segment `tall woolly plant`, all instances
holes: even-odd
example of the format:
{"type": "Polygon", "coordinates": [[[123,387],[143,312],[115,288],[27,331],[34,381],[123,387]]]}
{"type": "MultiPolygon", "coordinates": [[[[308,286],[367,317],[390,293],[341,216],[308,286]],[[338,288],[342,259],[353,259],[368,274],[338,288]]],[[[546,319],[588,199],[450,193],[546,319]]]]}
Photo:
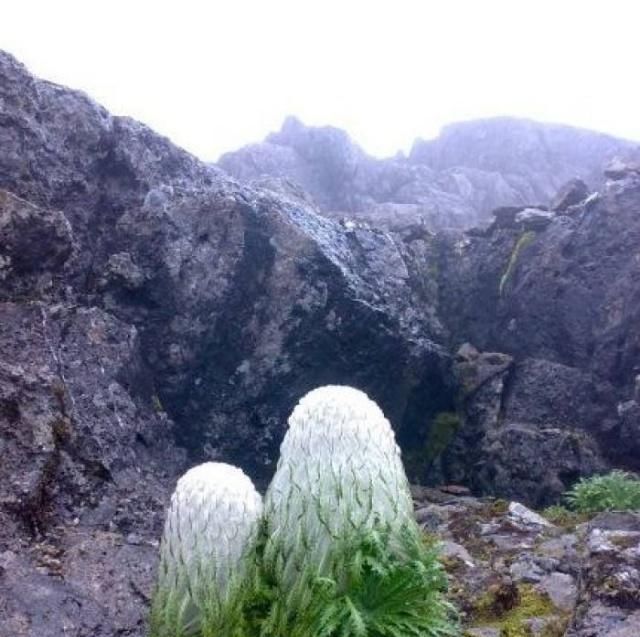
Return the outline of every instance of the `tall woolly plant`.
{"type": "Polygon", "coordinates": [[[187,637],[193,635],[204,637],[232,637],[244,635],[246,582],[255,561],[255,549],[262,511],[262,501],[250,479],[239,468],[221,463],[205,463],[190,470],[179,480],[168,510],[162,541],[158,582],[153,602],[150,621],[150,637],[187,637]]]}
{"type": "Polygon", "coordinates": [[[451,620],[451,609],[441,595],[446,581],[433,549],[426,547],[413,517],[411,496],[393,431],[379,407],[362,392],[349,387],[327,386],[308,393],[291,414],[276,473],[265,497],[265,536],[262,551],[262,579],[271,582],[273,593],[269,616],[262,626],[262,637],[393,637],[454,635],[457,631],[451,620]]]}

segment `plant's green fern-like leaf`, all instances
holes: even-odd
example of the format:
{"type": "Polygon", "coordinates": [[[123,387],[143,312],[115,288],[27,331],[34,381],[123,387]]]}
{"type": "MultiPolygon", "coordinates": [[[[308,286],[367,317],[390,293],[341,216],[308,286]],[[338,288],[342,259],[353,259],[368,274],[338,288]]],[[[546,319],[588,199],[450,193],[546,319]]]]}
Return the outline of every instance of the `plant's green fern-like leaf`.
{"type": "Polygon", "coordinates": [[[434,549],[412,545],[406,547],[407,553],[419,553],[406,562],[389,552],[388,543],[391,539],[387,533],[374,530],[353,538],[345,539],[336,546],[333,561],[329,568],[332,576],[315,576],[309,571],[304,578],[307,595],[302,596],[298,590],[282,601],[275,600],[275,606],[287,606],[276,610],[276,616],[282,621],[271,624],[263,637],[445,637],[458,634],[454,610],[444,597],[446,580],[434,549]]]}

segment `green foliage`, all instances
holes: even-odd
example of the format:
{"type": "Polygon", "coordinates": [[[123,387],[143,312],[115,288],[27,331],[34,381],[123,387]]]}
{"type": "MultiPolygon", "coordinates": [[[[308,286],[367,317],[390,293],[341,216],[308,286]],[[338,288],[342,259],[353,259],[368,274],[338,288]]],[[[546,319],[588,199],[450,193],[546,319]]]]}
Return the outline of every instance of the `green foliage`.
{"type": "Polygon", "coordinates": [[[569,529],[572,528],[589,520],[592,514],[571,510],[565,506],[561,505],[553,505],[544,509],[541,513],[548,521],[555,525],[569,529]]]}
{"type": "Polygon", "coordinates": [[[451,441],[460,427],[461,423],[459,415],[454,412],[439,412],[434,418],[432,422],[427,436],[425,452],[428,461],[431,462],[443,452],[451,441]]]}
{"type": "Polygon", "coordinates": [[[565,496],[568,503],[573,510],[582,513],[594,513],[604,511],[616,510],[623,511],[640,510],[640,479],[635,475],[619,470],[615,470],[607,474],[583,478],[570,489],[565,496]]]}
{"type": "Polygon", "coordinates": [[[417,539],[409,528],[399,536],[380,529],[364,531],[336,542],[329,561],[321,570],[306,565],[293,587],[282,586],[280,574],[281,563],[271,561],[265,553],[267,532],[263,529],[255,560],[241,581],[232,582],[222,600],[215,584],[198,598],[206,600],[199,610],[200,619],[197,624],[189,622],[189,608],[183,597],[171,593],[155,595],[150,622],[150,637],[452,637],[459,634],[454,608],[445,599],[446,577],[438,558],[437,544],[417,539]],[[400,541],[405,557],[397,558],[397,545],[400,541]]]}
{"type": "MultiPolygon", "coordinates": [[[[325,387],[308,394],[294,410],[282,447],[278,468],[267,493],[264,508],[251,482],[238,469],[210,462],[190,471],[180,480],[169,509],[161,551],[159,582],[151,613],[151,637],[445,637],[459,634],[453,608],[445,599],[446,577],[433,543],[426,543],[414,517],[409,487],[392,430],[380,409],[361,392],[345,387],[325,387]]],[[[449,428],[452,420],[445,415],[440,420],[449,428]]]]}
{"type": "Polygon", "coordinates": [[[514,272],[519,256],[523,249],[531,243],[536,237],[536,231],[527,231],[522,234],[516,243],[513,249],[506,269],[500,280],[499,291],[500,296],[502,296],[505,287],[514,272]]]}
{"type": "Polygon", "coordinates": [[[254,596],[252,579],[247,579],[230,583],[223,595],[214,579],[210,579],[197,596],[199,602],[196,609],[191,598],[183,596],[177,589],[158,589],[154,597],[150,617],[150,637],[252,637],[249,608],[254,596]]]}
{"type": "Polygon", "coordinates": [[[576,517],[576,513],[571,511],[564,506],[560,505],[552,505],[541,511],[542,515],[550,522],[559,526],[570,526],[576,517]]]}
{"type": "Polygon", "coordinates": [[[535,618],[550,618],[550,622],[545,628],[542,635],[552,637],[560,637],[565,634],[568,618],[556,608],[547,596],[540,593],[531,585],[522,584],[510,592],[513,596],[506,608],[500,598],[504,591],[497,589],[490,589],[478,602],[474,611],[474,619],[473,626],[499,629],[501,637],[530,637],[532,633],[528,625],[528,620],[535,618]]]}
{"type": "Polygon", "coordinates": [[[396,557],[391,545],[399,540],[383,530],[367,530],[336,542],[329,564],[323,566],[327,574],[320,574],[317,569],[306,568],[292,589],[279,590],[276,584],[271,596],[274,603],[260,633],[261,637],[408,637],[412,636],[441,637],[458,635],[453,608],[444,598],[446,579],[434,548],[414,539],[414,534],[409,530],[403,534],[402,542],[407,555],[402,559],[396,557]]]}

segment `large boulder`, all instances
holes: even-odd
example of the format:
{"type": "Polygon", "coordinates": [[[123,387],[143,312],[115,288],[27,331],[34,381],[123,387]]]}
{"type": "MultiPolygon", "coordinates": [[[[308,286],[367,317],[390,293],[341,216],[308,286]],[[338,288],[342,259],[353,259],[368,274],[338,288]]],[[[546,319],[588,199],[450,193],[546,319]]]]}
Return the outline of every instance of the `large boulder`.
{"type": "Polygon", "coordinates": [[[576,428],[591,435],[610,462],[620,462],[631,469],[640,470],[635,440],[635,410],[619,407],[634,399],[640,344],[638,331],[634,328],[640,319],[640,299],[636,282],[640,276],[640,263],[636,255],[640,232],[640,182],[632,175],[608,182],[602,191],[571,207],[571,215],[552,216],[541,229],[526,229],[515,223],[518,211],[509,209],[515,224],[497,223],[485,232],[461,235],[454,233],[438,235],[440,291],[439,317],[451,332],[454,345],[469,341],[481,350],[504,352],[516,358],[516,371],[503,406],[516,423],[530,422],[537,425],[576,428]]]}

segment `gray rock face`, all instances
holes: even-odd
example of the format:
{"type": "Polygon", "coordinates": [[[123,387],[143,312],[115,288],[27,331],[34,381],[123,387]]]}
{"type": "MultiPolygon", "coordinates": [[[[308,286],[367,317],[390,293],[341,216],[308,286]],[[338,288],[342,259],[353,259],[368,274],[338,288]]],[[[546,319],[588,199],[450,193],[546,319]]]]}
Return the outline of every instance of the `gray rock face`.
{"type": "Polygon", "coordinates": [[[434,140],[416,142],[409,156],[380,160],[367,156],[343,131],[330,127],[307,127],[294,118],[287,118],[280,132],[269,135],[265,141],[224,155],[218,164],[238,179],[250,180],[268,176],[286,178],[302,186],[315,200],[324,214],[334,217],[345,216],[380,227],[398,230],[414,224],[422,224],[431,230],[447,228],[467,228],[488,220],[491,209],[507,205],[547,204],[565,183],[578,177],[595,186],[600,183],[603,165],[617,155],[624,155],[631,151],[633,144],[604,135],[563,126],[555,126],[508,118],[497,118],[450,125],[434,140]]]}
{"type": "Polygon", "coordinates": [[[140,353],[140,343],[136,330],[99,309],[42,300],[0,303],[0,450],[0,598],[0,635],[57,637],[62,634],[85,635],[142,634],[146,615],[144,601],[151,593],[157,550],[149,545],[160,533],[163,511],[175,473],[184,466],[183,454],[173,446],[170,435],[171,421],[152,407],[151,389],[140,353]],[[128,546],[125,538],[133,532],[146,539],[141,547],[128,546]]]}
{"type": "Polygon", "coordinates": [[[446,549],[445,567],[450,578],[450,592],[461,611],[463,635],[481,636],[519,634],[546,637],[634,637],[640,633],[638,562],[640,555],[640,528],[638,514],[604,513],[585,523],[569,522],[564,529],[554,525],[517,503],[465,497],[446,497],[434,490],[414,490],[418,520],[421,512],[430,511],[428,530],[442,538],[446,549]]]}
{"type": "MultiPolygon", "coordinates": [[[[609,460],[638,471],[637,411],[634,398],[640,344],[636,328],[640,310],[636,281],[640,275],[636,248],[640,233],[640,182],[636,173],[622,171],[621,176],[608,182],[602,192],[566,209],[572,214],[555,216],[545,229],[536,231],[501,222],[480,233],[441,235],[435,241],[441,243],[439,316],[451,331],[454,343],[472,342],[478,349],[509,354],[516,362],[513,373],[487,395],[466,396],[469,420],[483,431],[510,424],[527,427],[534,438],[554,430],[580,432],[582,450],[562,472],[558,485],[572,481],[578,468],[595,470],[600,464],[594,455],[594,443],[609,460]],[[490,415],[499,407],[499,415],[490,415]]],[[[516,449],[510,442],[503,449],[516,449]]]]}
{"type": "Polygon", "coordinates": [[[0,280],[2,284],[0,292],[22,295],[28,294],[35,288],[42,288],[52,285],[51,276],[58,276],[73,249],[73,237],[70,224],[60,211],[43,210],[5,191],[0,190],[0,280]]]}
{"type": "Polygon", "coordinates": [[[567,637],[587,637],[591,635],[601,635],[605,637],[630,637],[639,633],[640,629],[640,516],[636,514],[618,515],[601,514],[589,524],[586,539],[586,557],[579,595],[580,605],[575,620],[567,633],[567,637]]]}
{"type": "Polygon", "coordinates": [[[455,371],[460,384],[459,410],[463,421],[453,441],[441,458],[442,473],[447,481],[471,485],[477,493],[494,493],[523,500],[539,506],[555,502],[580,475],[588,475],[607,468],[596,439],[600,424],[598,417],[600,409],[592,397],[589,377],[577,370],[546,361],[529,359],[514,362],[512,357],[497,353],[480,353],[467,343],[460,348],[456,356],[455,371]]]}
{"type": "Polygon", "coordinates": [[[578,176],[593,186],[600,181],[604,164],[616,155],[632,151],[634,145],[605,135],[566,126],[547,124],[542,125],[533,121],[504,117],[495,118],[453,124],[444,128],[437,140],[416,142],[410,155],[410,160],[441,170],[463,166],[502,175],[514,192],[524,197],[519,201],[498,200],[495,205],[511,205],[519,203],[547,203],[565,183],[578,176]]]}

